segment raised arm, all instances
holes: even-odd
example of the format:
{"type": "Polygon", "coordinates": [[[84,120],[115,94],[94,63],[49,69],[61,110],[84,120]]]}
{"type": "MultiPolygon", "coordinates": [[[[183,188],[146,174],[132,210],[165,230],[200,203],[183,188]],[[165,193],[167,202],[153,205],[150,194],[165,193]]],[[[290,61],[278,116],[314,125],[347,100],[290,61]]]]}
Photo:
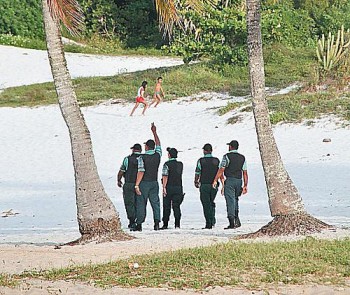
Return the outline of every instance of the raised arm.
{"type": "Polygon", "coordinates": [[[156,146],[160,146],[161,145],[160,140],[157,133],[156,127],[154,123],[152,123],[151,126],[151,130],[154,136],[154,139],[156,146]]]}

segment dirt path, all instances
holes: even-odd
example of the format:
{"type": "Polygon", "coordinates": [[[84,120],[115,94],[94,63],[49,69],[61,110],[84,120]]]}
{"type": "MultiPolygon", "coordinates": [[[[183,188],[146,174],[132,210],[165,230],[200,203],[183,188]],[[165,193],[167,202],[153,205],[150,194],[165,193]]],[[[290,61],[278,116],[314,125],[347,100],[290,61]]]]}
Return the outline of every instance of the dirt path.
{"type": "MultiPolygon", "coordinates": [[[[114,242],[95,245],[73,246],[65,246],[57,249],[53,246],[15,245],[0,245],[0,273],[20,273],[26,270],[40,270],[92,263],[100,263],[118,259],[130,257],[137,254],[147,254],[184,248],[191,248],[201,246],[206,246],[230,241],[228,236],[219,236],[212,233],[202,234],[180,234],[174,230],[160,233],[156,232],[138,233],[137,239],[125,242],[114,242]]],[[[129,295],[166,295],[170,294],[189,295],[195,294],[224,295],[263,295],[267,294],[274,295],[280,294],[327,295],[350,295],[350,280],[345,287],[312,285],[298,286],[272,285],[256,290],[249,290],[240,288],[212,287],[200,292],[191,290],[178,290],[143,288],[128,289],[116,287],[108,289],[101,289],[85,283],[66,281],[23,280],[17,288],[10,288],[0,287],[0,295],[11,295],[24,294],[29,295],[56,294],[85,294],[104,295],[108,294],[129,295]]],[[[336,238],[341,234],[328,232],[319,238],[336,238]]],[[[342,235],[349,236],[349,231],[344,231],[342,235]]]]}
{"type": "Polygon", "coordinates": [[[0,245],[0,273],[20,273],[26,270],[40,270],[65,267],[72,265],[78,265],[90,263],[102,263],[139,254],[148,254],[171,250],[175,250],[183,248],[190,248],[202,246],[206,246],[222,242],[226,242],[230,239],[224,237],[197,235],[192,235],[188,234],[184,235],[163,232],[161,233],[149,233],[146,235],[142,233],[136,236],[140,237],[130,241],[99,244],[92,244],[81,246],[64,246],[56,250],[54,246],[15,245],[0,245]]]}
{"type": "Polygon", "coordinates": [[[95,287],[77,282],[57,281],[53,282],[49,281],[33,280],[28,280],[21,283],[21,285],[15,288],[6,288],[0,287],[0,295],[15,295],[46,295],[50,294],[59,295],[89,294],[100,295],[168,295],[172,294],[181,295],[196,295],[200,294],[215,295],[282,295],[280,294],[289,295],[346,295],[350,294],[350,285],[345,287],[312,285],[306,286],[271,286],[261,289],[253,290],[249,290],[241,288],[213,287],[209,288],[204,291],[182,290],[156,289],[152,288],[136,288],[130,289],[115,287],[107,289],[95,288],[95,287]]]}

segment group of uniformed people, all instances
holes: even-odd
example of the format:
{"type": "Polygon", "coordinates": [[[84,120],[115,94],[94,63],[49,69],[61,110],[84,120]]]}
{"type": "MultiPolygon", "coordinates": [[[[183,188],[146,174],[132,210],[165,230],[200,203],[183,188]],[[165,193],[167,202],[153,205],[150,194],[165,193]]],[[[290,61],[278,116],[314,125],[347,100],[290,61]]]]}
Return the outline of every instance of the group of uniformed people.
{"type": "MultiPolygon", "coordinates": [[[[160,206],[158,174],[162,153],[160,141],[157,132],[156,127],[152,122],[151,129],[155,140],[150,139],[145,142],[145,153],[141,154],[143,148],[137,143],[132,146],[132,154],[124,158],[117,176],[117,185],[123,188],[123,197],[129,225],[130,231],[142,231],[142,224],[145,220],[147,203],[149,199],[153,210],[154,230],[168,229],[171,211],[173,207],[175,222],[175,228],[180,228],[181,214],[180,206],[184,199],[183,184],[182,186],[183,163],[177,160],[178,152],[175,148],[167,148],[168,160],[164,163],[162,171],[163,215],[163,224],[160,228],[160,206]],[[121,181],[124,176],[124,185],[121,181]]],[[[247,193],[248,177],[245,157],[238,152],[239,143],[233,139],[228,145],[229,151],[220,162],[218,158],[212,156],[212,146],[208,143],[203,146],[203,157],[198,160],[195,171],[194,186],[199,188],[201,201],[206,222],[204,229],[211,229],[216,224],[215,213],[215,199],[220,181],[222,185],[221,193],[225,196],[229,225],[224,229],[233,229],[241,226],[238,214],[238,201],[241,194],[247,193]]]]}

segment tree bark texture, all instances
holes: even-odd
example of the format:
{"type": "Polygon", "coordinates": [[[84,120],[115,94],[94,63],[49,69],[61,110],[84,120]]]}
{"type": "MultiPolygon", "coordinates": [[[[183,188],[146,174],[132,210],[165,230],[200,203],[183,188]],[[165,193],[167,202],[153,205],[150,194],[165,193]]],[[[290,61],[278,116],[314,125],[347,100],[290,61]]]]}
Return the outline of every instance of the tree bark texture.
{"type": "Polygon", "coordinates": [[[76,205],[77,203],[77,216],[80,232],[82,236],[81,241],[112,239],[116,238],[124,239],[128,237],[121,229],[121,224],[119,216],[113,204],[105,192],[104,188],[100,179],[95,162],[90,134],[80,109],[67,66],[63,48],[59,24],[52,18],[48,7],[47,0],[42,0],[44,23],[46,38],[48,55],[57,95],[60,109],[69,131],[75,175],[76,205]]]}
{"type": "Polygon", "coordinates": [[[249,67],[253,110],[258,141],[267,188],[268,193],[270,210],[272,217],[282,215],[304,213],[305,211],[301,197],[285,169],[275,141],[269,116],[269,112],[265,92],[265,80],[264,67],[260,21],[260,0],[246,0],[247,11],[248,49],[249,67]]]}

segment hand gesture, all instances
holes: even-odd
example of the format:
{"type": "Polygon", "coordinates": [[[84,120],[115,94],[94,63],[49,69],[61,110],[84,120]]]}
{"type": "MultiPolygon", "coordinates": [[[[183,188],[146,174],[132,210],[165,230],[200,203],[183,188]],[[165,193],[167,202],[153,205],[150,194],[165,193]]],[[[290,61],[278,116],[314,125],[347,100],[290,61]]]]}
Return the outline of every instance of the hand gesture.
{"type": "Polygon", "coordinates": [[[243,186],[242,190],[242,194],[246,194],[248,191],[246,186],[243,186]]]}
{"type": "Polygon", "coordinates": [[[200,188],[200,184],[197,180],[194,184],[196,188],[200,188]]]}
{"type": "Polygon", "coordinates": [[[212,187],[215,189],[217,189],[218,184],[217,181],[214,180],[213,184],[212,182],[212,187]]]}
{"type": "Polygon", "coordinates": [[[123,184],[121,180],[118,180],[117,185],[117,186],[121,188],[123,184]]]}
{"type": "Polygon", "coordinates": [[[156,127],[154,123],[155,122],[151,123],[151,130],[153,133],[156,132],[156,127]]]}

